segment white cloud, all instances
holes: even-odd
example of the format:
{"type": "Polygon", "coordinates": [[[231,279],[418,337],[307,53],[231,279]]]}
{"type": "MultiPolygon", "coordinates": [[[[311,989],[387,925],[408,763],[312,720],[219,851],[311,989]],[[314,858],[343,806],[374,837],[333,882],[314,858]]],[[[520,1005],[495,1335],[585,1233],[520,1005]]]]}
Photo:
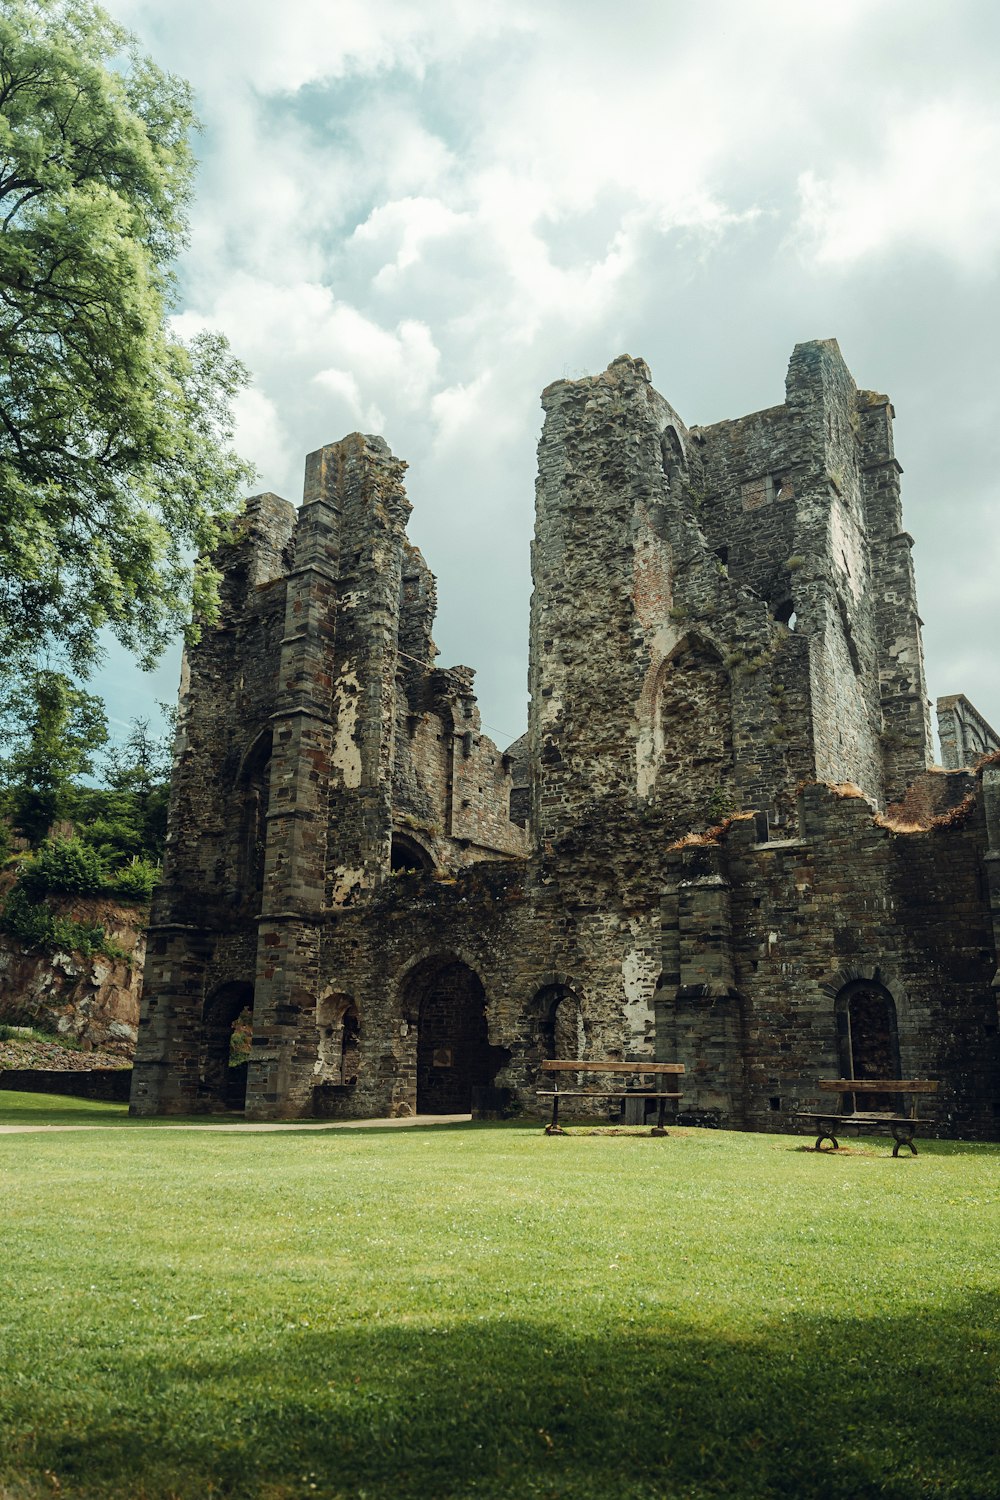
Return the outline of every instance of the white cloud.
{"type": "Polygon", "coordinates": [[[826,178],[808,170],[799,178],[801,209],[798,230],[805,247],[821,264],[846,267],[868,255],[889,253],[899,248],[926,248],[968,269],[986,264],[1000,250],[1000,108],[989,109],[955,98],[934,102],[888,124],[874,159],[842,162],[826,178]]]}
{"type": "MultiPolygon", "coordinates": [[[[539,389],[555,377],[601,368],[620,351],[646,355],[671,400],[696,390],[687,417],[707,421],[779,399],[782,363],[796,339],[837,333],[862,382],[890,389],[904,411],[905,384],[924,362],[980,348],[985,368],[994,359],[986,337],[996,293],[989,273],[1000,236],[999,132],[991,69],[1000,12],[985,0],[943,10],[938,0],[780,0],[641,3],[614,8],[598,0],[339,0],[334,11],[320,0],[245,0],[237,16],[226,0],[116,0],[114,7],[162,63],[194,81],[207,128],[180,327],[220,326],[257,377],[239,409],[240,437],[269,487],[297,495],[304,452],[355,427],[382,431],[410,465],[413,529],[442,580],[440,640],[484,669],[510,656],[511,619],[479,625],[480,600],[523,598],[539,389]],[[945,313],[953,273],[977,292],[967,325],[945,313]],[[475,537],[480,509],[494,528],[480,546],[475,537]],[[926,308],[942,305],[936,333],[927,330],[926,308]],[[934,250],[932,271],[908,251],[934,250]],[[457,595],[465,611],[449,624],[457,595]]],[[[510,700],[486,712],[514,730],[522,708],[510,700]]],[[[963,452],[1000,421],[994,398],[963,452]]],[[[945,389],[938,418],[953,425],[962,402],[945,389]]],[[[522,700],[523,672],[508,672],[522,700]]]]}
{"type": "Polygon", "coordinates": [[[301,461],[298,455],[293,455],[287,429],[279,413],[276,403],[254,386],[239,393],[233,406],[236,420],[234,441],[239,452],[255,465],[260,475],[285,473],[295,464],[301,461]]]}

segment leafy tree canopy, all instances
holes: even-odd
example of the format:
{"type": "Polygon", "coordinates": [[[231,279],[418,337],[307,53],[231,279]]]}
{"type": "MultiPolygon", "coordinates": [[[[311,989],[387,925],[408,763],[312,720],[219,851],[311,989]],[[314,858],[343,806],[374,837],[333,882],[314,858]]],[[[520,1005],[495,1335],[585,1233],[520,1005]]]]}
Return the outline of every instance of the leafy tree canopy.
{"type": "Polygon", "coordinates": [[[231,450],[231,400],[248,376],[219,334],[202,334],[186,344],[168,330],[173,261],[184,243],[194,164],[190,136],[196,125],[189,86],[139,54],[132,38],[91,0],[4,0],[0,13],[0,653],[8,666],[46,642],[61,647],[79,671],[98,656],[97,631],[105,625],[149,662],[172,629],[190,618],[191,599],[202,618],[213,618],[216,578],[211,568],[190,560],[209,553],[253,473],[231,450]]]}
{"type": "Polygon", "coordinates": [[[75,779],[93,774],[96,753],[109,739],[102,700],[78,688],[62,673],[44,669],[29,676],[25,697],[13,692],[0,702],[0,722],[8,752],[0,762],[0,781],[5,787],[3,799],[13,827],[35,847],[46,838],[54,821],[72,816],[76,796],[75,779]]]}

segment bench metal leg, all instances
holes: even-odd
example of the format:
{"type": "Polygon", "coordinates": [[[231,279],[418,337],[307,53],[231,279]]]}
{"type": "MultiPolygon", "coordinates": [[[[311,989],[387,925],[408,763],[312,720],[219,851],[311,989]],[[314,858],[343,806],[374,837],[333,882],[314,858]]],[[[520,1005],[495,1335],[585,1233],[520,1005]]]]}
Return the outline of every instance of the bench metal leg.
{"type": "Polygon", "coordinates": [[[650,1134],[655,1137],[667,1136],[668,1132],[665,1127],[665,1113],[666,1101],[665,1097],[661,1097],[658,1102],[657,1123],[651,1130],[650,1134]]]}
{"type": "Polygon", "coordinates": [[[558,1115],[559,1100],[558,1093],[554,1093],[552,1104],[552,1117],[551,1121],[545,1128],[544,1133],[549,1136],[560,1135],[565,1135],[566,1133],[564,1129],[559,1126],[558,1115]]]}

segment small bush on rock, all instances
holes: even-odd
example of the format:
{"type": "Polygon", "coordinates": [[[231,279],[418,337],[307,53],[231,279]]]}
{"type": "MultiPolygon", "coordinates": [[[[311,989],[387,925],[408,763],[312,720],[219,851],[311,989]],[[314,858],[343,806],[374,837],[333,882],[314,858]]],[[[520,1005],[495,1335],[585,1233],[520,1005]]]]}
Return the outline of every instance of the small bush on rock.
{"type": "Polygon", "coordinates": [[[49,892],[89,895],[99,894],[105,888],[105,871],[98,851],[76,838],[47,840],[37,854],[23,863],[18,883],[28,895],[36,898],[49,892]]]}

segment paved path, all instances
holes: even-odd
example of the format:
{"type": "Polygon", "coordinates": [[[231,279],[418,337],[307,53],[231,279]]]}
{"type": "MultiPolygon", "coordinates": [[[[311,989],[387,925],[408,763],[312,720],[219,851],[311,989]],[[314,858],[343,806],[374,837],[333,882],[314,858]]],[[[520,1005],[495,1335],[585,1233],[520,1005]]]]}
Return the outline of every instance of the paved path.
{"type": "Polygon", "coordinates": [[[422,1127],[471,1122],[471,1114],[451,1115],[418,1115],[396,1118],[316,1121],[312,1120],[273,1122],[217,1122],[168,1124],[158,1117],[155,1121],[131,1118],[117,1122],[97,1122],[85,1124],[0,1124],[0,1134],[141,1128],[145,1125],[156,1130],[205,1131],[240,1133],[257,1133],[279,1131],[320,1131],[336,1129],[361,1129],[422,1127]]]}

